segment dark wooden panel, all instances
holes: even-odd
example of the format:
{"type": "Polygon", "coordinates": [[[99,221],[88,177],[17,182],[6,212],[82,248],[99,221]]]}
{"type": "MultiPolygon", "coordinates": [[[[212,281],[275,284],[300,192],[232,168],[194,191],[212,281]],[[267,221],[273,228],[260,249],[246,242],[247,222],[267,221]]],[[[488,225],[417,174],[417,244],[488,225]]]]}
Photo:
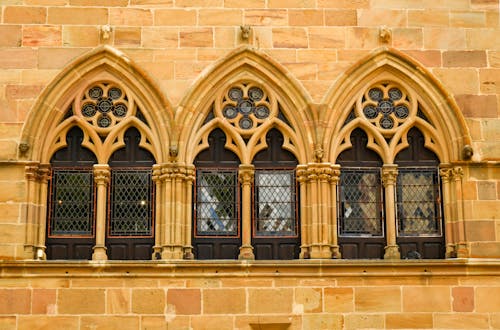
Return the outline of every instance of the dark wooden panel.
{"type": "Polygon", "coordinates": [[[108,259],[113,260],[151,260],[153,251],[154,242],[154,238],[107,238],[106,243],[108,259]]]}
{"type": "Polygon", "coordinates": [[[68,259],[81,260],[91,260],[93,251],[92,249],[95,244],[94,238],[51,238],[46,241],[47,250],[46,248],[47,260],[64,260],[68,259]]]}
{"type": "Polygon", "coordinates": [[[385,237],[339,237],[339,244],[341,253],[343,259],[383,259],[384,255],[385,241],[385,237]]]}

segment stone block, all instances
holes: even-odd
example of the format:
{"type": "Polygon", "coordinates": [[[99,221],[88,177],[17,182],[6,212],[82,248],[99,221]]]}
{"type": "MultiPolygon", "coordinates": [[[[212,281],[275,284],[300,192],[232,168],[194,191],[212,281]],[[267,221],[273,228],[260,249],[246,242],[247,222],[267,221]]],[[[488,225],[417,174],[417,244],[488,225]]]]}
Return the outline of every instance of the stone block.
{"type": "Polygon", "coordinates": [[[325,10],[325,25],[330,26],[357,26],[357,10],[325,10]]]}
{"type": "Polygon", "coordinates": [[[248,291],[249,299],[248,297],[249,313],[265,314],[274,313],[292,313],[293,289],[288,288],[272,289],[264,289],[250,288],[248,291]]]}
{"type": "Polygon", "coordinates": [[[333,48],[331,49],[340,48],[344,48],[345,46],[346,32],[344,28],[334,27],[328,27],[322,28],[318,27],[314,28],[308,28],[309,38],[309,47],[312,48],[324,49],[333,48]]]}
{"type": "Polygon", "coordinates": [[[188,9],[159,9],[154,11],[154,16],[155,20],[154,21],[155,25],[160,26],[191,26],[196,25],[197,10],[188,9]]]}
{"type": "Polygon", "coordinates": [[[175,2],[175,6],[178,7],[223,7],[225,1],[221,0],[176,0],[175,2]]]}
{"type": "Polygon", "coordinates": [[[492,50],[500,50],[500,38],[498,38],[498,29],[466,29],[466,36],[467,48],[471,49],[480,50],[482,49],[491,51],[492,50]]]}
{"type": "Polygon", "coordinates": [[[56,289],[33,289],[32,295],[32,299],[31,314],[56,314],[56,289]]]}
{"type": "Polygon", "coordinates": [[[107,289],[106,294],[106,314],[126,314],[130,313],[131,309],[131,293],[130,289],[121,289],[107,289]]]}
{"type": "Polygon", "coordinates": [[[0,69],[28,69],[37,67],[37,50],[21,48],[22,49],[0,49],[0,69]]]}
{"type": "Polygon", "coordinates": [[[243,11],[235,9],[200,9],[198,12],[198,25],[205,26],[241,26],[243,23],[243,11]]]}
{"type": "Polygon", "coordinates": [[[23,28],[23,32],[22,45],[26,47],[39,47],[48,46],[52,47],[57,46],[61,46],[62,42],[62,31],[61,26],[49,25],[42,26],[34,25],[35,26],[28,25],[24,25],[23,28]]]}
{"type": "Polygon", "coordinates": [[[294,310],[299,311],[303,313],[321,313],[323,310],[323,294],[321,288],[304,288],[299,287],[295,289],[295,294],[294,307],[293,305],[294,310]]]}
{"type": "Polygon", "coordinates": [[[194,79],[201,74],[202,71],[206,68],[207,64],[206,62],[176,62],[175,65],[175,79],[179,80],[194,79]]]}
{"type": "Polygon", "coordinates": [[[224,3],[224,7],[227,8],[265,8],[266,4],[266,0],[225,0],[224,3]]]}
{"type": "Polygon", "coordinates": [[[467,182],[463,182],[463,196],[464,200],[477,200],[478,196],[476,181],[465,181],[467,182]]]}
{"type": "Polygon", "coordinates": [[[474,298],[474,288],[470,287],[452,287],[452,292],[453,312],[473,312],[475,307],[474,298]]]}
{"type": "Polygon", "coordinates": [[[500,243],[494,242],[473,242],[471,243],[470,244],[470,257],[475,258],[500,258],[500,243]]]}
{"type": "Polygon", "coordinates": [[[80,8],[54,7],[50,7],[48,11],[48,23],[51,24],[83,25],[103,25],[108,24],[108,10],[105,8],[80,8]]]}
{"type": "Polygon", "coordinates": [[[271,287],[273,283],[272,280],[266,279],[255,279],[249,278],[245,279],[235,278],[226,278],[228,279],[223,279],[222,283],[222,287],[240,287],[238,288],[247,287],[271,287]]]}
{"type": "Polygon", "coordinates": [[[180,47],[213,47],[214,40],[213,39],[213,28],[189,28],[187,29],[182,29],[180,32],[180,47]]]}
{"type": "Polygon", "coordinates": [[[95,26],[64,26],[62,34],[63,42],[63,46],[78,47],[96,47],[99,43],[99,29],[95,26]]]}
{"type": "Polygon", "coordinates": [[[370,7],[370,0],[317,0],[317,7],[320,8],[329,8],[350,9],[365,9],[370,7]]]}
{"type": "Polygon", "coordinates": [[[385,320],[387,329],[428,329],[433,328],[433,315],[430,313],[387,313],[385,320]]]}
{"type": "Polygon", "coordinates": [[[130,1],[126,0],[69,0],[69,4],[75,6],[94,6],[115,7],[117,6],[122,7],[126,7],[130,1]]]}
{"type": "Polygon", "coordinates": [[[326,50],[318,49],[299,49],[296,54],[297,61],[300,62],[318,63],[333,62],[337,63],[337,50],[333,49],[324,49],[326,50]]]}
{"type": "Polygon", "coordinates": [[[443,54],[443,66],[448,67],[483,67],[487,66],[487,59],[485,51],[444,51],[443,54]]]}
{"type": "Polygon", "coordinates": [[[379,47],[379,28],[374,28],[355,27],[347,29],[347,37],[345,37],[341,40],[347,40],[346,44],[346,48],[363,49],[373,49],[379,47]]]}
{"type": "Polygon", "coordinates": [[[132,289],[132,313],[141,314],[163,314],[165,310],[165,290],[161,289],[132,289]]]}
{"type": "Polygon", "coordinates": [[[422,64],[423,66],[428,67],[439,67],[442,65],[441,62],[441,53],[440,51],[428,50],[423,51],[417,50],[404,50],[404,53],[408,54],[411,57],[422,64]]]}
{"type": "Polygon", "coordinates": [[[245,289],[204,289],[203,292],[203,314],[242,314],[246,312],[246,296],[245,289]]]}
{"type": "Polygon", "coordinates": [[[294,9],[288,11],[289,26],[320,26],[324,25],[324,11],[322,10],[311,9],[299,10],[292,10],[294,9]]]}
{"type": "Polygon", "coordinates": [[[169,307],[173,306],[175,314],[180,315],[186,315],[201,314],[201,291],[198,289],[168,289],[167,294],[167,303],[169,307]]]}
{"type": "Polygon", "coordinates": [[[500,69],[479,69],[480,88],[482,93],[489,94],[500,94],[500,69]]]}
{"type": "Polygon", "coordinates": [[[392,43],[393,47],[400,49],[413,49],[417,48],[418,49],[423,47],[423,30],[420,28],[394,28],[393,30],[392,43]]]}
{"type": "Polygon", "coordinates": [[[81,316],[81,322],[80,329],[91,330],[105,330],[110,329],[131,330],[135,330],[140,328],[140,316],[114,316],[106,315],[104,316],[81,316]]]}
{"type": "Polygon", "coordinates": [[[72,61],[82,54],[88,50],[79,48],[39,48],[38,58],[39,68],[42,69],[62,69],[72,61]]]}
{"type": "Polygon", "coordinates": [[[453,28],[425,28],[424,31],[424,48],[429,49],[446,49],[444,50],[453,49],[466,49],[466,37],[464,29],[453,28]]]}
{"type": "Polygon", "coordinates": [[[383,314],[375,314],[369,313],[367,314],[363,313],[361,314],[348,314],[344,316],[344,327],[343,329],[347,330],[370,329],[385,329],[385,319],[383,314]]]}
{"type": "MultiPolygon", "coordinates": [[[[338,329],[342,329],[344,324],[343,316],[340,314],[312,314],[308,315],[302,315],[302,328],[305,329],[325,330],[338,329]]],[[[287,327],[282,329],[288,329],[287,327]]]]}
{"type": "Polygon", "coordinates": [[[31,290],[27,289],[19,288],[21,289],[0,289],[0,314],[29,314],[31,310],[31,290]]]}
{"type": "Polygon", "coordinates": [[[354,295],[353,288],[347,288],[340,287],[336,288],[324,288],[324,306],[325,312],[333,313],[350,312],[354,311],[354,295]]]}
{"type": "Polygon", "coordinates": [[[272,32],[273,42],[273,47],[278,48],[308,48],[308,40],[306,30],[305,28],[273,28],[272,32]]]}
{"type": "Polygon", "coordinates": [[[407,18],[406,11],[402,10],[386,9],[359,9],[358,12],[358,26],[374,26],[378,27],[382,24],[387,26],[392,27],[396,26],[401,27],[407,26],[407,18]]]}
{"type": "Polygon", "coordinates": [[[468,68],[462,68],[458,69],[452,68],[447,69],[434,69],[433,72],[453,94],[478,94],[479,90],[479,79],[478,74],[476,69],[468,68]]]}
{"type": "Polygon", "coordinates": [[[47,19],[47,9],[43,7],[19,6],[8,6],[4,8],[3,18],[4,16],[4,23],[30,24],[45,24],[47,19]]]}
{"type": "Polygon", "coordinates": [[[35,329],[40,330],[63,329],[79,329],[79,316],[44,316],[38,315],[36,316],[20,316],[18,319],[18,330],[31,330],[35,329]]]}
{"type": "Polygon", "coordinates": [[[449,10],[431,10],[427,9],[425,10],[408,10],[408,26],[431,27],[445,27],[449,26],[449,10]]]}
{"type": "Polygon", "coordinates": [[[456,95],[455,99],[462,112],[465,117],[480,118],[497,118],[498,114],[498,108],[497,97],[494,95],[456,95]]]}
{"type": "Polygon", "coordinates": [[[470,11],[458,12],[453,12],[453,10],[450,14],[450,26],[455,27],[475,28],[486,27],[486,17],[485,12],[474,12],[470,11]]]}
{"type": "Polygon", "coordinates": [[[29,99],[36,98],[40,92],[43,88],[43,86],[37,85],[7,85],[5,89],[5,94],[7,99],[29,99]]]}
{"type": "Polygon", "coordinates": [[[191,329],[215,330],[233,330],[234,328],[233,323],[234,325],[234,316],[215,316],[209,315],[211,316],[195,316],[191,317],[191,329]]]}
{"type": "Polygon", "coordinates": [[[0,316],[0,329],[7,330],[16,330],[17,328],[17,317],[15,316],[0,316]]]}
{"type": "Polygon", "coordinates": [[[167,330],[171,329],[180,330],[189,330],[193,329],[190,325],[190,316],[178,316],[170,317],[169,315],[161,316],[146,316],[142,315],[141,318],[141,329],[148,330],[167,330]]]}
{"type": "Polygon", "coordinates": [[[225,49],[235,47],[236,42],[237,38],[237,33],[239,29],[237,29],[233,27],[217,27],[214,32],[214,36],[215,48],[223,48],[223,50],[225,54],[225,49]]]}
{"type": "Polygon", "coordinates": [[[453,313],[448,314],[436,313],[434,316],[434,324],[435,328],[444,329],[490,329],[489,325],[488,314],[475,314],[453,313]]]}
{"type": "Polygon", "coordinates": [[[117,25],[128,26],[149,26],[153,24],[153,18],[152,11],[148,9],[136,8],[109,8],[110,15],[109,20],[109,24],[113,26],[117,25]]]}
{"type": "Polygon", "coordinates": [[[496,285],[497,286],[481,287],[475,287],[475,303],[476,308],[475,311],[479,313],[492,313],[500,311],[500,286],[496,285]]]}
{"type": "Polygon", "coordinates": [[[315,6],[315,0],[268,0],[268,7],[271,8],[314,8],[315,6]]]}
{"type": "MultiPolygon", "coordinates": [[[[0,237],[0,243],[6,244],[10,244],[18,242],[22,242],[22,238],[24,235],[25,228],[24,225],[16,224],[3,224],[2,227],[2,231],[4,231],[0,237]]],[[[1,199],[2,192],[0,192],[0,197],[1,199]]]]}
{"type": "Polygon", "coordinates": [[[444,287],[434,286],[430,287],[414,286],[402,287],[402,303],[404,312],[451,312],[450,287],[444,287]]]}
{"type": "Polygon", "coordinates": [[[488,62],[490,67],[495,68],[500,68],[500,51],[489,51],[487,52],[488,58],[488,62]]]}
{"type": "Polygon", "coordinates": [[[137,47],[141,45],[141,37],[142,29],[139,27],[118,27],[114,29],[114,42],[115,46],[130,47],[137,47]]]}
{"type": "Polygon", "coordinates": [[[478,194],[478,199],[481,200],[494,200],[498,199],[497,194],[497,182],[493,181],[479,181],[477,182],[478,194]]]}
{"type": "Polygon", "coordinates": [[[59,314],[101,314],[105,313],[105,289],[86,289],[62,289],[58,290],[58,302],[57,306],[59,314]]]}
{"type": "Polygon", "coordinates": [[[401,312],[401,291],[399,287],[360,287],[355,289],[355,310],[358,312],[401,312]]]}
{"type": "Polygon", "coordinates": [[[292,74],[296,78],[300,80],[317,80],[318,66],[316,63],[283,63],[292,74]]]}
{"type": "Polygon", "coordinates": [[[142,29],[142,46],[149,48],[177,48],[179,44],[179,37],[178,30],[175,28],[149,27],[146,27],[142,29]]]}
{"type": "Polygon", "coordinates": [[[288,25],[288,15],[286,10],[277,10],[269,9],[265,10],[261,9],[249,9],[244,11],[244,20],[245,24],[252,26],[281,26],[288,25]]]}

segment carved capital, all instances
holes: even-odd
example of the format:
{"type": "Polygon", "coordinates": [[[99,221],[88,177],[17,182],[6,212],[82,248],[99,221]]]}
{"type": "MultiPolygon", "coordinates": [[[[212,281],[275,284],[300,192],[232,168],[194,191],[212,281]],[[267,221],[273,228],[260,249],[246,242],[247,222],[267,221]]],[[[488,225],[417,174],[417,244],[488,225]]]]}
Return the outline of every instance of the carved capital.
{"type": "Polygon", "coordinates": [[[38,180],[43,183],[47,183],[50,180],[51,176],[51,165],[49,164],[40,164],[37,171],[37,180],[38,180]]]}
{"type": "Polygon", "coordinates": [[[451,168],[441,168],[439,171],[440,176],[443,183],[449,183],[451,180],[453,176],[453,172],[451,168]]]}
{"type": "Polygon", "coordinates": [[[396,184],[397,176],[398,174],[397,165],[384,165],[382,169],[382,182],[384,186],[385,187],[396,184]]]}
{"type": "Polygon", "coordinates": [[[253,183],[255,170],[253,165],[240,165],[239,168],[238,178],[239,182],[243,185],[250,185],[253,183]]]}
{"type": "Polygon", "coordinates": [[[98,164],[94,165],[94,180],[97,185],[99,185],[108,184],[110,180],[110,169],[109,165],[105,164],[98,164]]]}
{"type": "Polygon", "coordinates": [[[463,177],[464,174],[463,169],[462,167],[454,167],[452,170],[452,176],[455,181],[460,181],[463,177]]]}

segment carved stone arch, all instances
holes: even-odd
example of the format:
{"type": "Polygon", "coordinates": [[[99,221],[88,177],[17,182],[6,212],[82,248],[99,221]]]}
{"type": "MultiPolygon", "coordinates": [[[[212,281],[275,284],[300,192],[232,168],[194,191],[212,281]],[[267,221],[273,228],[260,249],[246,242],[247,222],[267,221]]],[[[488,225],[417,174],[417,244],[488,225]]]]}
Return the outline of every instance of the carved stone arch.
{"type": "Polygon", "coordinates": [[[69,107],[75,98],[75,94],[95,82],[104,81],[109,81],[117,83],[133,96],[136,104],[150,127],[151,135],[151,143],[155,145],[157,162],[161,162],[168,158],[168,148],[171,138],[171,127],[173,119],[173,112],[170,104],[162,94],[154,81],[128,57],[123,53],[109,46],[102,46],[76,59],[55,77],[38,98],[27,119],[22,131],[21,142],[31,146],[23,156],[31,160],[40,161],[44,156],[44,151],[54,138],[46,132],[53,132],[56,126],[63,121],[69,107]]]}
{"type": "Polygon", "coordinates": [[[230,85],[248,81],[263,87],[271,94],[275,96],[283,113],[292,128],[296,133],[295,144],[298,151],[299,162],[306,163],[312,160],[312,154],[315,138],[310,123],[315,119],[310,107],[311,101],[310,97],[299,83],[293,79],[286,69],[266,54],[248,46],[242,46],[213,64],[210,69],[198,79],[182,101],[176,114],[176,121],[179,126],[179,160],[188,162],[188,156],[197,143],[198,130],[203,126],[217,95],[224,92],[230,85]]]}
{"type": "MultiPolygon", "coordinates": [[[[355,100],[359,99],[367,89],[374,84],[385,81],[392,82],[403,86],[414,95],[420,109],[435,129],[433,133],[434,144],[433,149],[443,163],[461,160],[463,147],[471,143],[471,138],[463,116],[456,103],[440,82],[425,68],[407,55],[393,49],[385,47],[377,50],[355,64],[343,74],[322,101],[329,109],[320,120],[324,121],[327,127],[322,138],[325,146],[326,158],[333,162],[338,154],[337,148],[341,143],[339,135],[349,118],[355,100]]],[[[391,152],[396,152],[396,148],[392,148],[391,152]]],[[[393,159],[394,153],[388,157],[393,159]]],[[[426,134],[432,132],[424,130],[426,134]]]]}

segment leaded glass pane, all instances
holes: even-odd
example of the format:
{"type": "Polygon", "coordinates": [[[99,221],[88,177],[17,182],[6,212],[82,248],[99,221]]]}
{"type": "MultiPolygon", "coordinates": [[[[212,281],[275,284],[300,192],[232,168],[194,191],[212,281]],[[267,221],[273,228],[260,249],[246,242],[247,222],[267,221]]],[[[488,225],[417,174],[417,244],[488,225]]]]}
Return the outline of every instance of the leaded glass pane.
{"type": "Polygon", "coordinates": [[[72,236],[76,235],[81,236],[85,236],[92,235],[94,214],[93,203],[93,174],[91,169],[81,169],[77,170],[69,169],[54,169],[52,180],[51,211],[50,222],[50,236],[72,236]]]}
{"type": "Polygon", "coordinates": [[[339,188],[339,232],[341,236],[383,236],[382,213],[382,205],[380,179],[380,172],[378,169],[366,168],[342,168],[341,172],[339,188]]]}
{"type": "Polygon", "coordinates": [[[295,184],[295,176],[293,170],[258,170],[255,174],[255,191],[256,195],[255,208],[256,214],[254,228],[257,235],[272,236],[295,236],[297,232],[296,229],[296,211],[295,184]]]}
{"type": "Polygon", "coordinates": [[[196,193],[196,234],[202,236],[234,236],[238,235],[237,190],[238,186],[237,175],[237,170],[231,170],[227,169],[221,170],[215,169],[197,170],[196,193]]]}
{"type": "Polygon", "coordinates": [[[441,207],[439,189],[440,185],[438,172],[436,168],[427,168],[400,168],[399,170],[397,185],[397,199],[398,233],[399,236],[441,236],[441,207]]]}
{"type": "Polygon", "coordinates": [[[109,227],[109,236],[152,236],[153,206],[152,200],[153,194],[153,187],[151,173],[151,169],[113,169],[111,180],[111,194],[110,198],[111,202],[111,213],[109,227]]]}

